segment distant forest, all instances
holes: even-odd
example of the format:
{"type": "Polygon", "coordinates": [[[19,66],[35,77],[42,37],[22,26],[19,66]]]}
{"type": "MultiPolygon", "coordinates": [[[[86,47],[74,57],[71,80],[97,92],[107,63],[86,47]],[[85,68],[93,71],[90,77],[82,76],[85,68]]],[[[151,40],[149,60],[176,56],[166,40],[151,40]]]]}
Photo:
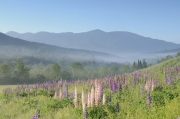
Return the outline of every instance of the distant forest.
{"type": "Polygon", "coordinates": [[[32,64],[35,62],[39,62],[34,59],[31,59],[33,60],[27,58],[25,59],[19,58],[15,61],[5,61],[1,62],[0,67],[0,84],[13,84],[32,83],[43,82],[49,80],[58,80],[62,79],[67,80],[88,79],[95,78],[101,78],[106,76],[111,75],[119,74],[127,72],[131,72],[138,69],[146,68],[148,65],[145,60],[141,61],[142,60],[139,60],[132,65],[132,64],[125,62],[127,63],[116,63],[114,62],[110,63],[91,61],[75,62],[71,62],[64,64],[61,62],[62,64],[54,62],[55,63],[49,63],[44,64],[43,62],[36,64],[32,64]]]}
{"type": "MultiPolygon", "coordinates": [[[[106,77],[106,76],[111,75],[121,74],[135,71],[136,70],[145,68],[152,65],[146,63],[145,59],[136,61],[135,60],[133,64],[127,63],[129,62],[123,63],[122,63],[110,62],[112,63],[93,61],[69,62],[58,62],[60,63],[54,62],[44,62],[36,63],[40,61],[31,57],[19,58],[18,59],[13,61],[11,60],[5,60],[3,61],[1,56],[0,65],[0,84],[14,84],[33,83],[44,82],[50,80],[61,80],[59,79],[67,80],[90,79],[106,77]]],[[[157,63],[161,63],[162,62],[174,58],[171,56],[166,56],[165,58],[159,59],[157,63]]],[[[180,56],[180,52],[176,54],[176,56],[180,56]]]]}

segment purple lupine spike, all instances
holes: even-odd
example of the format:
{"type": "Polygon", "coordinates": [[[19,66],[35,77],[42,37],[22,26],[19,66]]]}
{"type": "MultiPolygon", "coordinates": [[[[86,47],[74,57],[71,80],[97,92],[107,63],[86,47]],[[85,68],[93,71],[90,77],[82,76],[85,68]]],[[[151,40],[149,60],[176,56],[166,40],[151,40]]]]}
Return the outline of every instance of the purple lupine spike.
{"type": "Polygon", "coordinates": [[[170,74],[168,76],[168,80],[167,80],[170,85],[172,84],[172,80],[171,71],[170,74]]]}
{"type": "Polygon", "coordinates": [[[110,86],[111,84],[111,89],[114,93],[116,91],[115,82],[114,80],[111,80],[110,84],[111,82],[110,86]]]}
{"type": "Polygon", "coordinates": [[[68,85],[66,83],[64,86],[64,98],[67,98],[68,96],[68,85]]]}
{"type": "Polygon", "coordinates": [[[126,80],[126,76],[123,76],[123,84],[125,84],[126,80]]]}
{"type": "Polygon", "coordinates": [[[147,107],[150,108],[151,102],[150,92],[149,90],[147,97],[146,104],[147,102],[147,107]]]}
{"type": "Polygon", "coordinates": [[[146,84],[146,80],[147,80],[145,73],[144,75],[144,84],[146,84]]]}
{"type": "Polygon", "coordinates": [[[148,91],[149,93],[152,87],[152,82],[150,80],[148,83],[148,91]]]}
{"type": "Polygon", "coordinates": [[[158,79],[156,78],[152,81],[154,81],[154,84],[156,87],[158,83],[158,79]]]}
{"type": "Polygon", "coordinates": [[[121,85],[119,81],[115,81],[115,86],[117,91],[120,91],[121,89],[121,85]]]}
{"type": "Polygon", "coordinates": [[[38,119],[40,116],[38,109],[33,117],[30,118],[33,119],[38,119]]]}
{"type": "Polygon", "coordinates": [[[84,119],[87,119],[88,117],[87,107],[86,104],[83,104],[83,107],[84,119]]]}

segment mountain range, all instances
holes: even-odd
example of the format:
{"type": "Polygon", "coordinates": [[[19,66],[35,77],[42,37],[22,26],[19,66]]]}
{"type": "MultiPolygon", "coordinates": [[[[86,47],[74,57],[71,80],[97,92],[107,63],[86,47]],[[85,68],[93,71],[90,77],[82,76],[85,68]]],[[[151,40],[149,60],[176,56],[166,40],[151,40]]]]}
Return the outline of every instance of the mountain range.
{"type": "Polygon", "coordinates": [[[171,42],[168,42],[161,40],[151,38],[138,35],[134,33],[122,31],[106,32],[97,29],[91,31],[79,33],[65,32],[67,33],[51,33],[47,32],[29,33],[19,33],[11,31],[6,33],[8,35],[17,38],[23,39],[29,41],[48,44],[56,46],[64,47],[69,48],[83,49],[87,50],[100,52],[104,52],[121,56],[122,54],[131,53],[140,53],[153,52],[173,49],[180,48],[180,44],[176,44],[171,42]]]}
{"type": "Polygon", "coordinates": [[[115,59],[118,58],[117,56],[106,53],[98,52],[94,51],[90,51],[81,49],[65,48],[51,45],[48,45],[43,43],[39,43],[27,41],[18,38],[14,38],[2,33],[0,33],[0,59],[11,59],[21,57],[29,57],[32,59],[36,58],[36,60],[41,61],[41,60],[46,61],[56,62],[60,61],[64,62],[81,61],[88,61],[101,60],[106,61],[104,60],[110,57],[115,58],[115,59]]]}

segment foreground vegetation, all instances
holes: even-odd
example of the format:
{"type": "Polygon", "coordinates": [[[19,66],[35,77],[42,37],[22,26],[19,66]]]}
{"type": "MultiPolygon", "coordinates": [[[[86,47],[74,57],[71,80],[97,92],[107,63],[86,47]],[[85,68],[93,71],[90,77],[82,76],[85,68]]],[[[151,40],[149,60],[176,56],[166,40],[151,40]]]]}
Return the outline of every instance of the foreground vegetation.
{"type": "Polygon", "coordinates": [[[0,118],[5,119],[29,119],[34,116],[34,119],[38,118],[43,119],[80,119],[84,118],[91,119],[117,119],[121,118],[134,119],[175,119],[180,117],[180,74],[180,57],[176,57],[178,58],[171,59],[154,66],[141,70],[136,71],[132,73],[128,73],[114,76],[110,75],[102,79],[93,79],[85,80],[67,81],[63,80],[46,82],[47,83],[29,85],[25,84],[10,88],[5,88],[0,95],[0,118]]]}

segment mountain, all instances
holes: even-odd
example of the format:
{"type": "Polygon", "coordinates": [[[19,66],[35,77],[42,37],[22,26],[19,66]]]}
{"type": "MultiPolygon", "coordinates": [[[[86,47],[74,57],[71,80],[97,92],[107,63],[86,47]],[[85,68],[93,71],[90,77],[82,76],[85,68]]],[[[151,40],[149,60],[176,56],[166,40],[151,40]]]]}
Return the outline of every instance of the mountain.
{"type": "Polygon", "coordinates": [[[18,38],[14,38],[6,35],[2,33],[0,33],[0,59],[9,59],[21,57],[28,57],[34,60],[33,58],[35,58],[39,60],[37,61],[44,60],[48,62],[50,61],[53,62],[57,62],[61,61],[62,62],[79,61],[86,60],[86,61],[99,60],[101,61],[102,60],[104,61],[110,57],[116,59],[118,59],[118,57],[114,55],[112,55],[105,53],[92,51],[77,49],[70,48],[66,48],[39,43],[22,40],[18,38]]]}
{"type": "Polygon", "coordinates": [[[176,53],[180,52],[180,48],[178,48],[176,49],[166,50],[155,52],[152,53],[176,53]]]}
{"type": "Polygon", "coordinates": [[[6,33],[6,34],[13,37],[35,42],[43,43],[58,46],[70,48],[83,49],[96,51],[100,52],[104,52],[112,54],[120,55],[128,53],[142,53],[160,51],[164,50],[168,50],[178,48],[180,48],[180,44],[170,43],[172,42],[167,42],[162,40],[154,39],[148,37],[144,37],[133,33],[121,31],[107,32],[102,31],[103,30],[98,30],[93,30],[88,32],[76,33],[69,32],[65,33],[53,33],[45,32],[31,33],[27,33],[19,34],[21,33],[11,32],[13,31],[6,33]]]}

